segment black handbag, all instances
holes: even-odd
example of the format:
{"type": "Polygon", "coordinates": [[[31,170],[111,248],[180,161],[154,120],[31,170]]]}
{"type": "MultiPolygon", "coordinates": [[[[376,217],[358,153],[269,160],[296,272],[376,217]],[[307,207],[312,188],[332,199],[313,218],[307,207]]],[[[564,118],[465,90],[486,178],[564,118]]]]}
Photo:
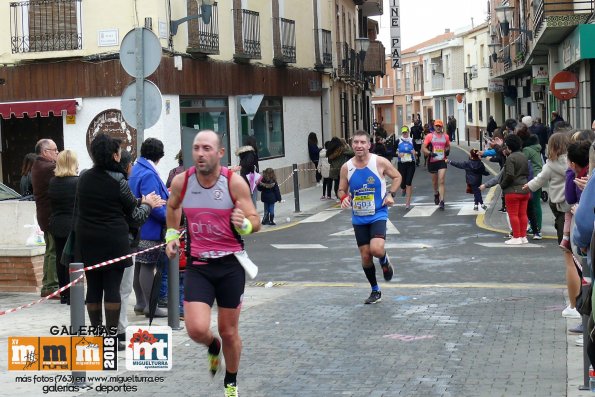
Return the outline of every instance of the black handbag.
{"type": "Polygon", "coordinates": [[[585,284],[583,283],[584,279],[583,278],[582,267],[579,261],[574,254],[572,256],[574,264],[576,268],[579,275],[581,282],[581,287],[578,294],[576,298],[576,309],[581,315],[585,315],[590,316],[592,309],[592,283],[585,284]]]}
{"type": "Polygon", "coordinates": [[[61,255],[60,262],[63,266],[67,267],[75,261],[75,232],[74,228],[75,224],[75,220],[77,215],[78,193],[78,186],[76,191],[73,212],[73,216],[71,226],[71,230],[69,233],[61,255]]]}
{"type": "Polygon", "coordinates": [[[64,266],[68,267],[72,263],[75,261],[74,255],[75,241],[75,233],[74,229],[70,231],[68,236],[60,259],[60,263],[64,266]]]}

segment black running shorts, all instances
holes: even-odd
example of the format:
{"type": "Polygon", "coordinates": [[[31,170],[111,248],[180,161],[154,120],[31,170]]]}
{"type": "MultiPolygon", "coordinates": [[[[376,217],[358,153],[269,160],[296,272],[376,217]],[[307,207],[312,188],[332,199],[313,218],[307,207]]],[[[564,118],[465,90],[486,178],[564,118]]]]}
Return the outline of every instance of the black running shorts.
{"type": "Polygon", "coordinates": [[[430,173],[436,173],[441,169],[446,169],[447,167],[447,165],[445,161],[444,160],[440,160],[440,161],[433,162],[429,161],[428,162],[427,168],[430,173]]]}
{"type": "Polygon", "coordinates": [[[402,177],[401,189],[405,189],[406,186],[411,186],[413,179],[416,167],[415,162],[411,161],[412,162],[398,162],[398,170],[402,177]]]}
{"type": "Polygon", "coordinates": [[[372,238],[377,238],[386,239],[386,220],[381,220],[365,225],[353,225],[356,239],[358,247],[369,245],[372,238]]]}
{"type": "Polygon", "coordinates": [[[218,307],[225,308],[238,308],[242,303],[245,285],[245,271],[234,255],[229,255],[219,258],[211,259],[205,264],[190,264],[185,268],[184,291],[184,300],[188,302],[202,302],[207,304],[212,307],[214,300],[216,299],[218,307]]]}

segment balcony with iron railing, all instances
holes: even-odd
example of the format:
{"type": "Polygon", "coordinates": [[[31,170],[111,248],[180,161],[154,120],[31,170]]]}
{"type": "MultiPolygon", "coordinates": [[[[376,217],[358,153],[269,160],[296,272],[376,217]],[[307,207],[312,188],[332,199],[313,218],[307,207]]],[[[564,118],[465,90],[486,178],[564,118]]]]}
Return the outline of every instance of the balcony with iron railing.
{"type": "Polygon", "coordinates": [[[10,17],[11,47],[12,53],[26,53],[55,51],[78,50],[82,49],[81,0],[29,0],[31,1],[10,2],[10,17]]]}
{"type": "Polygon", "coordinates": [[[395,95],[395,91],[393,87],[377,87],[375,90],[373,95],[376,96],[393,96],[395,95]]]}
{"type": "Polygon", "coordinates": [[[538,36],[543,28],[552,27],[571,26],[586,23],[590,18],[594,11],[594,0],[533,0],[533,29],[535,36],[538,36]]]}
{"type": "MultiPolygon", "coordinates": [[[[188,36],[189,42],[187,50],[188,53],[193,53],[213,55],[219,55],[219,42],[218,15],[218,6],[216,2],[212,6],[212,14],[209,23],[205,23],[201,18],[189,21],[188,36]]],[[[196,6],[195,2],[188,2],[189,6],[196,6]]],[[[191,12],[196,12],[199,10],[189,10],[189,16],[191,12]]]]}
{"type": "Polygon", "coordinates": [[[278,66],[283,66],[289,63],[296,63],[296,46],[295,25],[295,21],[283,18],[273,18],[273,31],[274,53],[273,63],[278,66]]]}
{"type": "Polygon", "coordinates": [[[259,13],[254,11],[243,9],[233,9],[235,50],[234,59],[237,62],[245,62],[251,59],[261,59],[260,25],[259,13]]]}
{"type": "Polygon", "coordinates": [[[356,57],[355,50],[351,49],[348,43],[342,42],[337,42],[337,52],[338,60],[337,75],[342,78],[347,79],[351,79],[355,78],[356,68],[356,57]]]}
{"type": "Polygon", "coordinates": [[[332,68],[333,64],[332,61],[332,48],[331,31],[323,29],[317,29],[316,32],[316,38],[319,51],[318,50],[315,68],[317,69],[332,68]]]}

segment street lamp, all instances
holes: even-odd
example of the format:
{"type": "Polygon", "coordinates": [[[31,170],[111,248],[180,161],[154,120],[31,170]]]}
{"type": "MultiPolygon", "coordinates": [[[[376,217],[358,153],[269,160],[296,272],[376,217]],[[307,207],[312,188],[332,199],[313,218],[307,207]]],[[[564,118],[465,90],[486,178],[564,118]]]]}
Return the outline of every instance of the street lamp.
{"type": "Polygon", "coordinates": [[[175,36],[177,33],[179,25],[180,25],[190,20],[201,18],[204,24],[209,24],[211,20],[212,12],[213,0],[196,0],[198,8],[201,14],[189,16],[176,20],[170,20],[170,32],[171,36],[175,36]]]}
{"type": "Polygon", "coordinates": [[[366,37],[360,37],[355,39],[355,46],[356,51],[362,63],[365,59],[367,50],[368,50],[370,42],[368,38],[366,37]]]}
{"type": "Polygon", "coordinates": [[[492,44],[488,44],[488,48],[492,50],[491,57],[493,62],[497,62],[498,60],[498,56],[497,51],[499,50],[500,44],[498,43],[490,43],[492,44]]]}
{"type": "Polygon", "coordinates": [[[502,37],[508,37],[510,31],[515,31],[519,32],[524,33],[528,36],[529,40],[533,39],[532,31],[524,29],[510,28],[510,22],[509,22],[512,18],[512,14],[514,7],[510,5],[502,5],[495,7],[496,15],[499,22],[502,37]]]}

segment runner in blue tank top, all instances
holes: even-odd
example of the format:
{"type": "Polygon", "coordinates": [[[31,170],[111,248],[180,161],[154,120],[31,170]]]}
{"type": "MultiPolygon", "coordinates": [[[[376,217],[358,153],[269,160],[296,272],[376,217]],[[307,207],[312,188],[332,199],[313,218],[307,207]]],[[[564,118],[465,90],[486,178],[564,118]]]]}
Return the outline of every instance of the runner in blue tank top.
{"type": "Polygon", "coordinates": [[[385,281],[391,281],[394,271],[384,247],[386,235],[386,223],[388,216],[388,207],[394,204],[395,193],[401,183],[402,176],[387,159],[370,153],[370,136],[364,131],[359,130],[354,133],[352,144],[355,156],[343,165],[340,172],[340,180],[338,192],[342,208],[352,208],[352,222],[358,247],[361,255],[363,270],[373,290],[364,303],[373,304],[381,301],[381,292],[376,280],[376,273],[373,258],[379,258],[385,281]],[[387,176],[392,179],[391,190],[387,190],[385,178],[387,176]]]}

